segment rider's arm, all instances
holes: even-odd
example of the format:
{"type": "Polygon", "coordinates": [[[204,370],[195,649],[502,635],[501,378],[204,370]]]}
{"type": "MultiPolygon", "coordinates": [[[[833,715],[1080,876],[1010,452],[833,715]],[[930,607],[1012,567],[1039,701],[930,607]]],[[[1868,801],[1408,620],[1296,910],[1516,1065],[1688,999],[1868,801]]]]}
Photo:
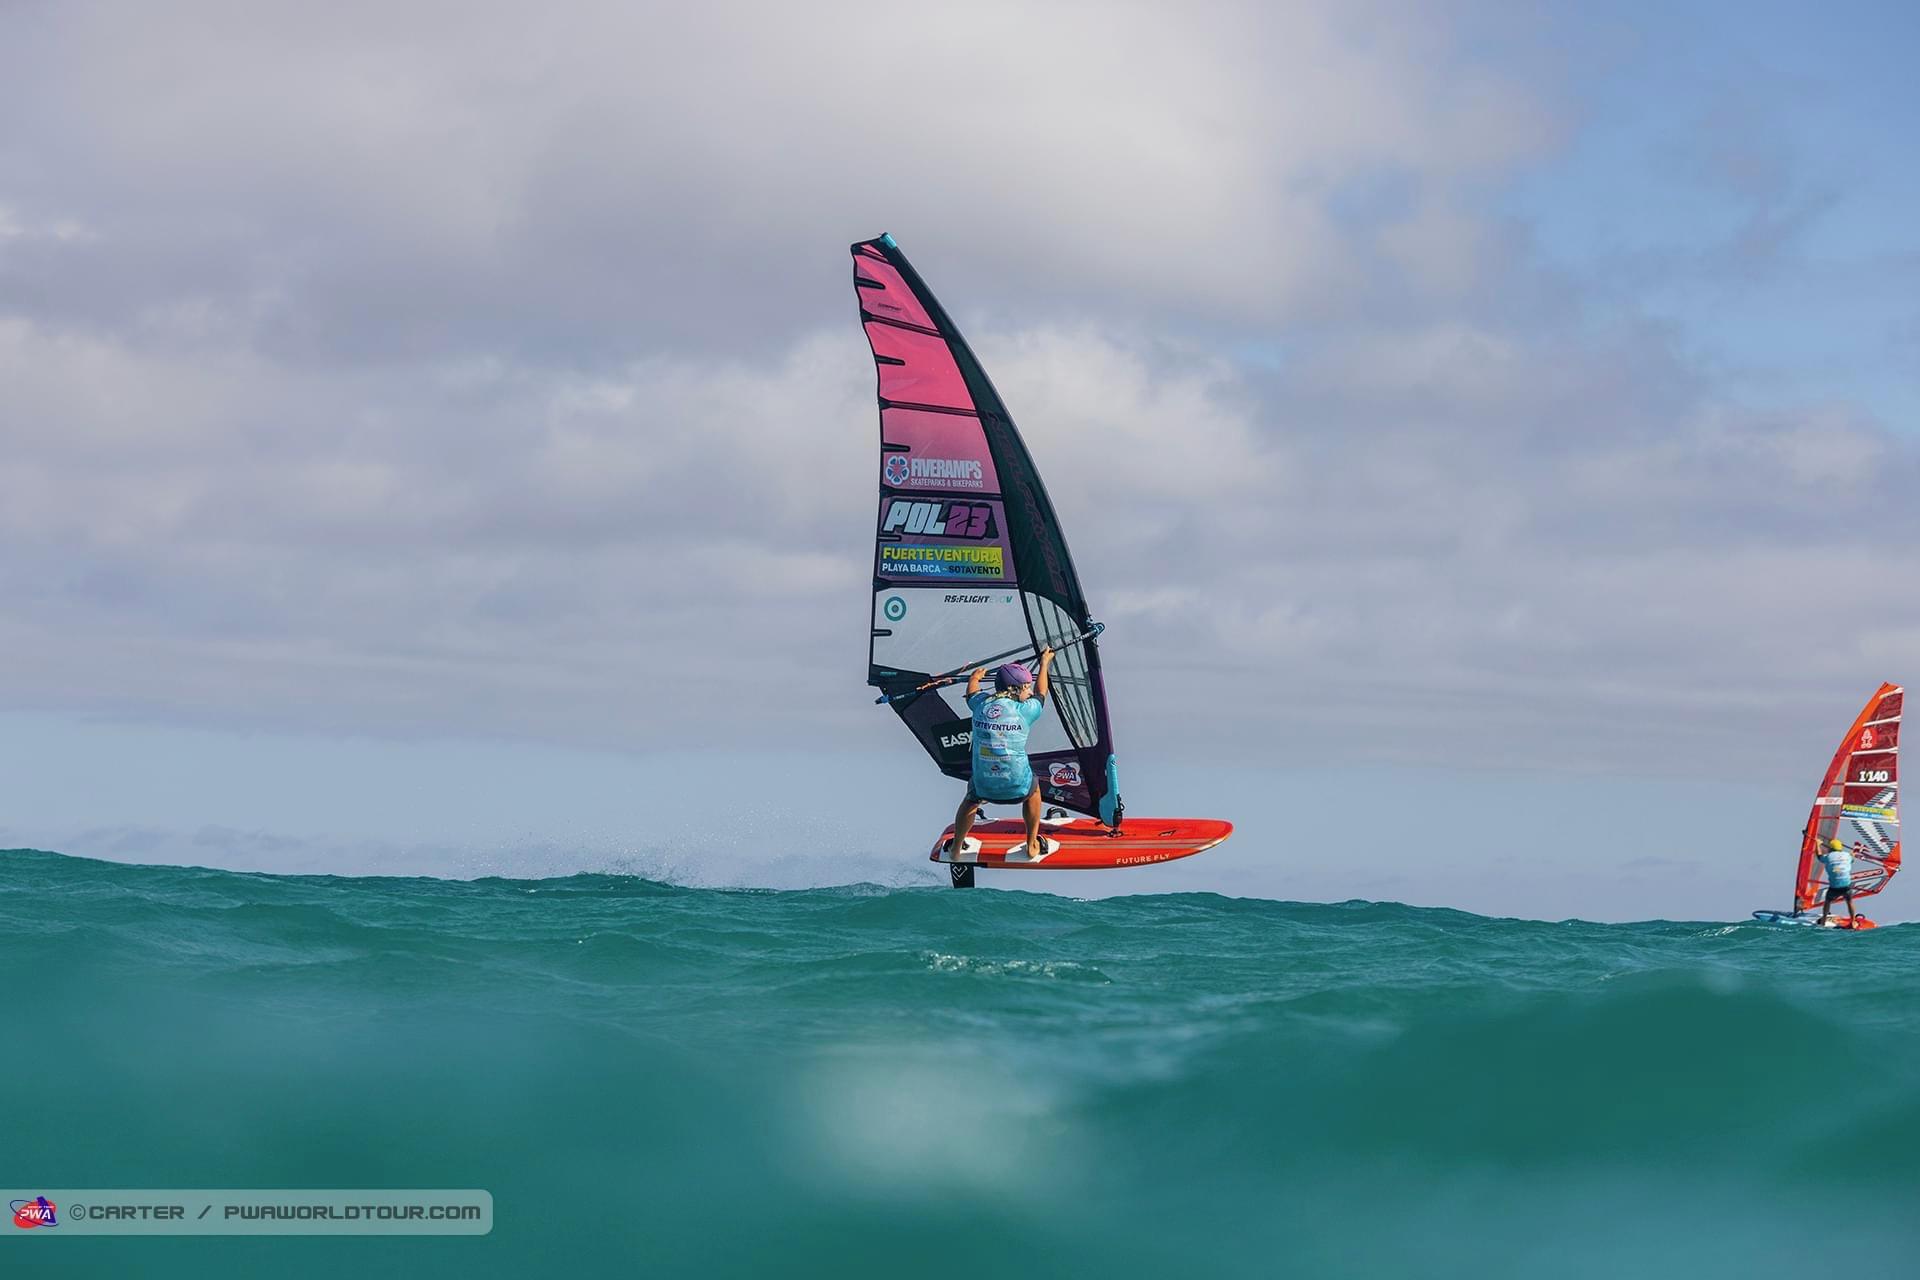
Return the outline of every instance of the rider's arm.
{"type": "Polygon", "coordinates": [[[970,698],[979,692],[987,673],[987,668],[983,666],[973,671],[969,680],[966,697],[970,698]]]}
{"type": "Polygon", "coordinates": [[[1055,655],[1051,647],[1043,649],[1040,658],[1040,667],[1037,677],[1035,693],[1042,700],[1047,698],[1049,690],[1049,670],[1055,655]]]}

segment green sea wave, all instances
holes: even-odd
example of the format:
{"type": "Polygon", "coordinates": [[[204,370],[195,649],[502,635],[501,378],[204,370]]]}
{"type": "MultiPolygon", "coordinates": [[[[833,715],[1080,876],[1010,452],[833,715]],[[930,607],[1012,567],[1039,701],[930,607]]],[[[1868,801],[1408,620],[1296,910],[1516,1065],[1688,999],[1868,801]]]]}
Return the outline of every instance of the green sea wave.
{"type": "Polygon", "coordinates": [[[71,1240],[12,1246],[64,1275],[493,1275],[1086,1275],[1753,1276],[1850,1266],[1896,1275],[1920,1247],[1920,927],[1890,927],[1857,936],[1745,924],[1524,922],[1385,903],[1301,904],[1187,895],[1080,901],[1044,895],[859,886],[798,892],[716,891],[592,874],[538,881],[291,877],[113,864],[17,850],[0,855],[0,950],[12,997],[0,1033],[11,1098],[0,1163],[20,1194],[45,1187],[485,1187],[496,1197],[496,1231],[482,1240],[71,1240]]]}

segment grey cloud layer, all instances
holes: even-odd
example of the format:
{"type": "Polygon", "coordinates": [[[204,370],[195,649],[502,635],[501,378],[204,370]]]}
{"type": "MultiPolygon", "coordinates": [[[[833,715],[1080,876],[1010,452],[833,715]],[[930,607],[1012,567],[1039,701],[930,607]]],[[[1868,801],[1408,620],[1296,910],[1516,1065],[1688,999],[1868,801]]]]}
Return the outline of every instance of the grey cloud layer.
{"type": "Polygon", "coordinates": [[[826,315],[815,284],[820,251],[885,223],[1032,291],[1255,315],[1353,296],[1361,267],[1378,257],[1417,277],[1458,274],[1485,246],[1457,205],[1459,187],[1540,150],[1554,120],[1512,77],[1474,68],[1452,53],[1443,19],[1419,6],[1217,6],[1215,22],[1154,5],[971,5],[964,16],[868,5],[506,8],[223,6],[147,11],[73,5],[16,14],[1,64],[11,118],[32,121],[7,199],[28,219],[78,222],[86,240],[11,264],[9,285],[43,314],[119,327],[136,318],[160,329],[235,328],[286,358],[380,360],[485,346],[561,362],[630,351],[633,340],[764,339],[748,329],[826,315]]]}
{"type": "Polygon", "coordinates": [[[1552,763],[1603,769],[1804,765],[1797,748],[1920,650],[1920,616],[1896,586],[1914,577],[1913,447],[1846,403],[1754,405],[1687,362],[1679,335],[1586,304],[1579,285],[1533,263],[1524,231],[1481,212],[1502,181],[1552,153],[1575,112],[1540,89],[1552,64],[1536,47],[1498,67],[1465,56],[1467,12],[1336,6],[1222,8],[1205,24],[1168,7],[891,9],[511,10],[40,7],[0,16],[0,110],[20,121],[0,167],[0,592],[0,694],[13,704],[328,730],[501,733],[644,749],[748,738],[756,748],[889,741],[859,687],[873,468],[872,370],[854,322],[844,242],[891,227],[967,326],[1041,460],[1111,637],[1121,732],[1166,754],[1516,764],[1553,738],[1552,763]]]}

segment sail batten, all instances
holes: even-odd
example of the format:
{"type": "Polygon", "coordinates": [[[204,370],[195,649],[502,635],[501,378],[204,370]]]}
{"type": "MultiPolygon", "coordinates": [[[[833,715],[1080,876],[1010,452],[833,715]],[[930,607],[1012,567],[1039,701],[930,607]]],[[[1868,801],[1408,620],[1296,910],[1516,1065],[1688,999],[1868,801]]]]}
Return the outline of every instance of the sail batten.
{"type": "Polygon", "coordinates": [[[1029,758],[1048,802],[1113,823],[1119,811],[1111,732],[1096,641],[1083,637],[1093,626],[1059,523],[1031,455],[988,376],[945,311],[889,236],[851,246],[860,318],[875,361],[881,444],[868,682],[887,694],[899,716],[943,772],[960,779],[971,775],[971,717],[958,684],[914,693],[930,677],[989,655],[1056,647],[1050,710],[1029,737],[1029,758]]]}

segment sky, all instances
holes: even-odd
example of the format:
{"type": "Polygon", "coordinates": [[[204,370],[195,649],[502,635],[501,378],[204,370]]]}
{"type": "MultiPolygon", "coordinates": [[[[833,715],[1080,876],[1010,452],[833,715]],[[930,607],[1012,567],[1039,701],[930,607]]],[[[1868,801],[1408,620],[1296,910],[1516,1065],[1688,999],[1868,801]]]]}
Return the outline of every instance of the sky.
{"type": "MultiPolygon", "coordinates": [[[[709,884],[915,883],[955,796],[863,686],[874,463],[873,369],[854,313],[847,244],[890,230],[969,336],[1044,473],[1099,617],[1128,810],[1230,817],[1236,839],[1181,866],[1031,886],[1076,893],[1209,890],[1285,898],[1383,897],[1550,918],[1738,917],[1784,897],[1804,808],[1839,735],[1879,680],[1908,680],[1920,648],[1920,272],[1915,11],[1899,4],[1512,5],[1465,3],[562,6],[14,3],[0,4],[0,589],[0,840],[101,857],[307,871],[533,875],[616,868],[709,884]]],[[[1920,919],[1895,882],[1879,914],[1920,919]]]]}

